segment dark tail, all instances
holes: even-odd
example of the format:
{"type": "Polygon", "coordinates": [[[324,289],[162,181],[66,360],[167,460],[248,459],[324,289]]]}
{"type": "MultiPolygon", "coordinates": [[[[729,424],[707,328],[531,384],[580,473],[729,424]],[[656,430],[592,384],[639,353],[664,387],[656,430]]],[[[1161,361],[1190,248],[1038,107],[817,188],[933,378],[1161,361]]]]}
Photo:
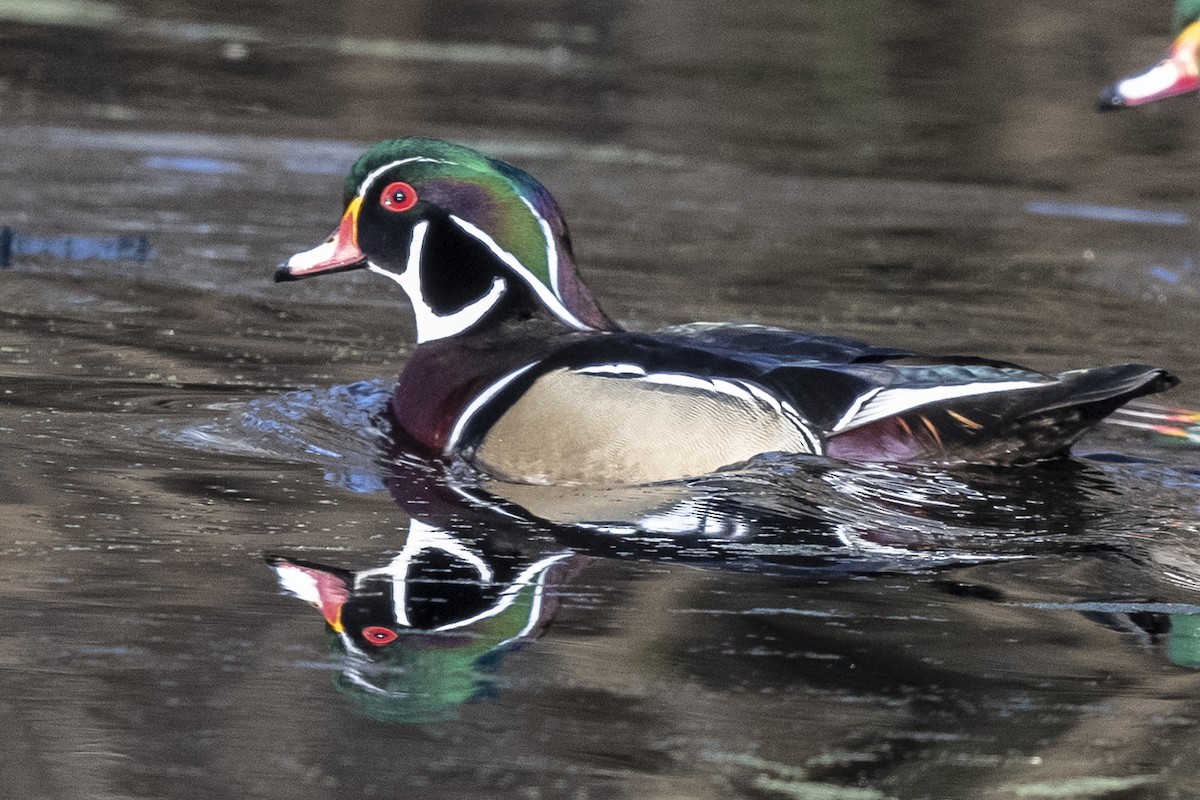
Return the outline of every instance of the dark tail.
{"type": "Polygon", "coordinates": [[[1064,408],[1077,408],[1095,423],[1129,401],[1139,397],[1165,391],[1179,384],[1179,379],[1162,369],[1138,364],[1128,364],[1070,371],[1058,374],[1060,383],[1056,388],[1061,397],[1054,399],[1048,396],[1040,411],[1048,412],[1064,408]]]}
{"type": "Polygon", "coordinates": [[[1175,376],[1161,369],[1137,364],[1131,364],[1069,371],[1058,375],[1059,384],[1029,394],[1014,410],[1010,418],[1011,434],[1022,442],[1022,454],[1018,461],[1034,461],[1063,454],[1088,430],[1117,409],[1136,398],[1170,389],[1180,382],[1175,376]]]}

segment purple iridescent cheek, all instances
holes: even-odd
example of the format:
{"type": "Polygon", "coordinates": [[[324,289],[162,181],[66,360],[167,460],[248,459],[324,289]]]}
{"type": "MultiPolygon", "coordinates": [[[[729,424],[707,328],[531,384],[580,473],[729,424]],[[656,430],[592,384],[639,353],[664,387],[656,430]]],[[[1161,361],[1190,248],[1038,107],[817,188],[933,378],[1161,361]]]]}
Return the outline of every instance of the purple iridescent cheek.
{"type": "Polygon", "coordinates": [[[456,216],[471,222],[480,227],[489,228],[495,224],[498,206],[494,195],[484,187],[473,183],[445,179],[426,182],[420,188],[421,198],[428,203],[449,210],[456,216]]]}

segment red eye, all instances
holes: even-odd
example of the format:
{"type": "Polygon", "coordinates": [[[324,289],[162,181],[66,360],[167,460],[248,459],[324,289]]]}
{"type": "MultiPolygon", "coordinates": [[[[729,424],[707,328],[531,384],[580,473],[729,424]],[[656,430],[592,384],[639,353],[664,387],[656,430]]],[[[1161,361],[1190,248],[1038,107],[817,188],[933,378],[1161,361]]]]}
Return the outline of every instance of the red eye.
{"type": "Polygon", "coordinates": [[[380,198],[381,205],[386,209],[393,212],[404,212],[414,207],[417,201],[417,194],[411,185],[404,182],[394,182],[387,185],[382,192],[380,198]]]}
{"type": "Polygon", "coordinates": [[[391,629],[379,626],[368,626],[361,631],[367,643],[377,646],[385,645],[394,641],[398,638],[398,634],[391,629]]]}

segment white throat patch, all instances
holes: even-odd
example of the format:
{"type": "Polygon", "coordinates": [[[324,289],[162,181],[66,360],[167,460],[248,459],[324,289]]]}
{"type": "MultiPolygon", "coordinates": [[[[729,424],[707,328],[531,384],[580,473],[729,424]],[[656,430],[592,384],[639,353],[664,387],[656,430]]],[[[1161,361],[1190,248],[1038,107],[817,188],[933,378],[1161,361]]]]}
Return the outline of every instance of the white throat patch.
{"type": "Polygon", "coordinates": [[[507,290],[507,282],[500,276],[495,277],[487,293],[456,311],[443,315],[438,314],[425,300],[421,276],[421,264],[424,242],[430,222],[424,221],[414,225],[405,270],[401,275],[368,262],[368,270],[392,280],[406,292],[413,308],[416,322],[418,344],[459,334],[476,324],[498,303],[507,290]]]}

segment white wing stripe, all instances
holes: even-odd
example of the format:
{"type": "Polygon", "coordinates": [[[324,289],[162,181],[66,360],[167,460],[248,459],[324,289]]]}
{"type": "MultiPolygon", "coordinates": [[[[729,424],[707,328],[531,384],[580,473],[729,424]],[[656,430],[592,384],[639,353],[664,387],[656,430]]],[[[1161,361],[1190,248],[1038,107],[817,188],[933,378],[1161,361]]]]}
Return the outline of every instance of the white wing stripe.
{"type": "Polygon", "coordinates": [[[977,395],[1004,392],[1049,385],[1051,381],[999,381],[919,388],[901,388],[880,390],[862,400],[835,425],[833,433],[867,424],[921,406],[939,401],[977,395]]]}
{"type": "Polygon", "coordinates": [[[843,429],[861,410],[864,405],[878,394],[883,388],[877,387],[858,397],[845,413],[831,429],[836,432],[843,429]]]}

